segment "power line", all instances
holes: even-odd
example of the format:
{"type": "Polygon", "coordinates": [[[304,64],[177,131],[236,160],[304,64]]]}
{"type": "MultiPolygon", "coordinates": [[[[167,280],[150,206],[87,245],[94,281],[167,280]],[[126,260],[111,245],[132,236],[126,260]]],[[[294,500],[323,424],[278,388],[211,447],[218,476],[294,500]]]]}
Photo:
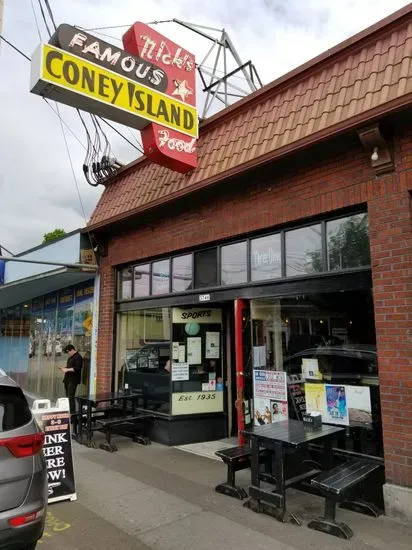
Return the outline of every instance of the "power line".
{"type": "Polygon", "coordinates": [[[59,114],[53,107],[46,98],[43,98],[44,100],[51,109],[60,120],[66,127],[67,129],[76,140],[81,146],[82,148],[86,150],[86,148],[79,138],[71,128],[62,118],[59,114]]]}
{"type": "MultiPolygon", "coordinates": [[[[74,167],[68,144],[67,139],[61,117],[60,116],[59,107],[56,101],[56,108],[58,112],[59,116],[60,124],[64,140],[66,151],[68,156],[73,178],[77,192],[82,211],[85,224],[85,227],[87,227],[87,220],[85,212],[84,205],[82,200],[78,183],[74,168],[74,167]]],[[[87,232],[92,250],[93,246],[90,234],[91,233],[87,232]]]]}
{"type": "Polygon", "coordinates": [[[34,0],[31,0],[31,4],[32,10],[34,17],[37,30],[40,41],[41,43],[42,39],[42,38],[39,24],[34,6],[34,0]]]}
{"type": "Polygon", "coordinates": [[[54,18],[49,2],[49,0],[44,0],[46,7],[55,30],[57,30],[57,27],[54,18]]]}
{"type": "Polygon", "coordinates": [[[42,0],[38,0],[38,2],[41,12],[43,20],[44,23],[48,33],[51,38],[51,36],[52,34],[49,28],[45,15],[41,1],[42,0]]]}
{"type": "Polygon", "coordinates": [[[29,61],[31,61],[30,57],[28,56],[10,42],[2,35],[0,33],[0,39],[4,41],[6,43],[13,49],[29,61]]]}
{"type": "Polygon", "coordinates": [[[105,30],[121,28],[130,27],[133,25],[131,24],[127,24],[129,25],[124,25],[108,26],[104,27],[88,28],[89,29],[83,28],[84,31],[92,31],[105,30]]]}
{"type": "Polygon", "coordinates": [[[103,118],[99,116],[98,118],[99,118],[107,125],[119,135],[133,147],[141,153],[143,154],[143,151],[138,147],[134,144],[125,136],[113,126],[106,120],[103,118]]]}

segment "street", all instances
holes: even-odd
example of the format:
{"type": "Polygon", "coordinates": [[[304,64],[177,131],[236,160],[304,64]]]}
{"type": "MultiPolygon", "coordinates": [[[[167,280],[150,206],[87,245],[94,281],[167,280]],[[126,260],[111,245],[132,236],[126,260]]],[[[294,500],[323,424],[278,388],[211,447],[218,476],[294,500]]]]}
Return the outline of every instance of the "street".
{"type": "MultiPolygon", "coordinates": [[[[87,449],[74,443],[74,456],[78,501],[50,504],[45,534],[38,548],[63,550],[70,549],[92,550],[111,549],[121,550],[136,549],[175,550],[200,550],[225,548],[286,550],[329,549],[332,544],[335,550],[386,550],[391,546],[397,550],[410,550],[412,526],[391,520],[383,516],[377,519],[338,509],[338,518],[348,523],[354,531],[354,537],[347,542],[306,528],[308,518],[321,514],[323,500],[290,489],[290,510],[300,512],[304,524],[300,527],[292,524],[282,524],[270,517],[245,509],[241,502],[215,493],[214,486],[225,478],[225,468],[220,462],[157,444],[144,447],[126,440],[120,440],[118,452],[112,454],[99,450],[87,449]]],[[[248,471],[238,473],[240,484],[247,487],[248,471]]]]}

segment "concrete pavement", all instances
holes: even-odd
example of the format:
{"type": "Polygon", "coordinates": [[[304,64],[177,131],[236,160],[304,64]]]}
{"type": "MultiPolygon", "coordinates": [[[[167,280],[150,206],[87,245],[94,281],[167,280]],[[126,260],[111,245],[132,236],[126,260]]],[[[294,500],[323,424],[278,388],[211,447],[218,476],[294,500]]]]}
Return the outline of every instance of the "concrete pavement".
{"type": "MultiPolygon", "coordinates": [[[[322,499],[290,490],[290,511],[299,511],[304,520],[302,527],[280,523],[264,514],[256,514],[242,506],[242,502],[215,493],[213,489],[215,485],[225,479],[225,469],[222,463],[174,449],[155,444],[145,447],[121,439],[118,452],[113,454],[74,445],[74,454],[78,500],[50,505],[45,535],[38,548],[64,550],[68,549],[159,550],[225,550],[229,547],[239,550],[285,550],[330,549],[331,545],[336,550],[386,550],[391,547],[401,550],[411,550],[412,527],[383,517],[376,519],[343,510],[338,511],[339,519],[348,523],[356,535],[348,542],[307,529],[305,525],[310,518],[320,514],[322,510],[322,499]]],[[[247,487],[248,471],[239,473],[239,482],[247,487]]]]}

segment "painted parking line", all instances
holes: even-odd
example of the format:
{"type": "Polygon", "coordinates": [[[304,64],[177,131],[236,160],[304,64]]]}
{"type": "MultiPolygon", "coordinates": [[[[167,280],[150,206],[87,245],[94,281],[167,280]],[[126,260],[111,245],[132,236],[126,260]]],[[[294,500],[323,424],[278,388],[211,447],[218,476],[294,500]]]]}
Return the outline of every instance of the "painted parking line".
{"type": "Polygon", "coordinates": [[[47,512],[46,520],[45,524],[45,528],[42,539],[39,540],[38,543],[41,544],[48,541],[53,538],[59,535],[58,534],[71,528],[72,526],[70,523],[62,521],[51,513],[52,512],[47,512]]]}

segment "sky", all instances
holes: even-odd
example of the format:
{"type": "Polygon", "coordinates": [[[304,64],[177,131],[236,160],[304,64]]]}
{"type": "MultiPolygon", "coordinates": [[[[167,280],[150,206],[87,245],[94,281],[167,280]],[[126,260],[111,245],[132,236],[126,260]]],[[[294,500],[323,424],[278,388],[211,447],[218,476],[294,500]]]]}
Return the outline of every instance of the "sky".
{"type": "MultiPolygon", "coordinates": [[[[100,27],[123,27],[97,31],[110,36],[95,35],[119,47],[122,35],[134,21],[150,22],[177,19],[227,31],[243,62],[252,60],[264,85],[272,81],[409,3],[403,0],[239,0],[172,0],[49,0],[56,24],[67,23],[88,29],[100,27]]],[[[74,109],[63,105],[59,106],[61,117],[78,139],[65,129],[72,165],[72,170],[59,119],[41,98],[29,92],[30,63],[3,42],[0,46],[0,214],[0,244],[15,254],[42,243],[44,234],[58,227],[69,232],[86,224],[103,190],[102,186],[93,189],[85,180],[82,171],[86,142],[85,132],[74,109]]],[[[40,42],[34,14],[37,19],[42,40],[47,43],[48,35],[40,13],[38,0],[5,0],[2,35],[30,57],[40,42]]],[[[209,50],[211,42],[174,23],[159,23],[151,26],[195,54],[197,61],[201,61],[209,50]]],[[[110,129],[106,128],[115,157],[123,164],[133,161],[140,153],[110,129]]],[[[137,144],[139,139],[138,131],[122,126],[117,126],[127,139],[137,144]]],[[[198,109],[204,104],[204,95],[198,92],[198,109]]],[[[244,88],[244,81],[239,78],[239,85],[244,88]]]]}

